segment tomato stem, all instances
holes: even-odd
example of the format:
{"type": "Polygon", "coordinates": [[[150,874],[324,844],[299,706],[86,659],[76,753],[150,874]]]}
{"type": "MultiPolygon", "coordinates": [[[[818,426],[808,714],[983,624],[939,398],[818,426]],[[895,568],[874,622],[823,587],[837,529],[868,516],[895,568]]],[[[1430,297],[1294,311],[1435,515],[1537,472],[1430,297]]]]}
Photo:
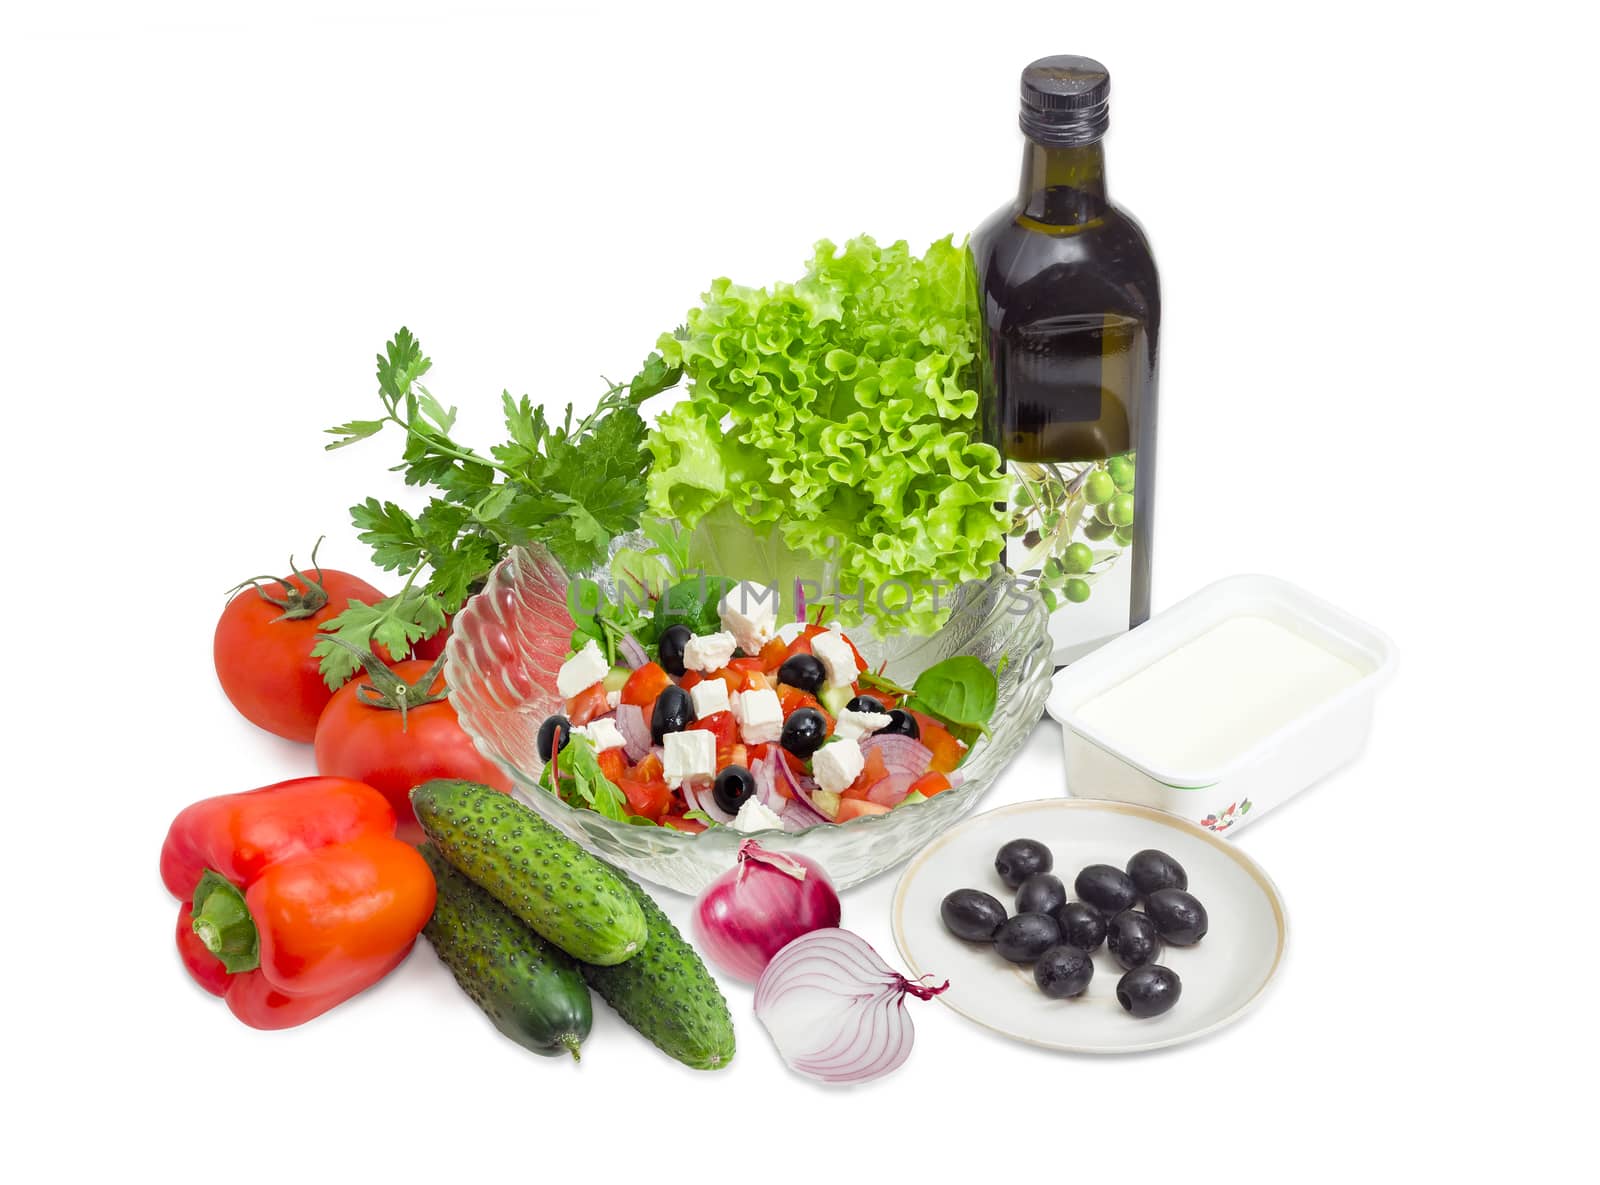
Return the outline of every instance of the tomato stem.
{"type": "Polygon", "coordinates": [[[259,965],[259,936],[245,900],[238,888],[214,870],[206,869],[198,882],[191,905],[193,930],[204,946],[221,961],[229,974],[255,970],[259,965]]]}
{"type": "Polygon", "coordinates": [[[292,577],[301,581],[301,587],[291,583],[290,577],[257,576],[244,580],[228,591],[230,596],[247,587],[253,587],[262,599],[279,607],[283,612],[273,621],[300,620],[312,616],[326,605],[329,599],[323,580],[323,574],[317,559],[317,552],[324,539],[319,538],[311,553],[312,566],[316,574],[315,580],[303,574],[296,565],[293,555],[288,559],[292,577]],[[282,598],[271,595],[262,586],[262,582],[280,585],[284,591],[282,598]]]}
{"type": "Polygon", "coordinates": [[[372,683],[359,685],[355,694],[361,703],[370,707],[400,711],[403,732],[407,730],[407,710],[445,699],[448,689],[442,686],[437,693],[430,690],[444,668],[445,655],[441,654],[418,681],[409,684],[370,650],[364,650],[331,634],[327,640],[354,653],[372,683]]]}

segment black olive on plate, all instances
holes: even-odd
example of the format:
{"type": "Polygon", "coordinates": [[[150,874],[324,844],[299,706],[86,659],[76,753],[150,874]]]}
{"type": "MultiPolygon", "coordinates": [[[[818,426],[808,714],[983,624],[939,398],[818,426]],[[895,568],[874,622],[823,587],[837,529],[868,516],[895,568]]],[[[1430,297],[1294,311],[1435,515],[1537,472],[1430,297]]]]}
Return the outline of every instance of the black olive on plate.
{"type": "Polygon", "coordinates": [[[889,709],[887,713],[891,722],[878,731],[878,735],[903,735],[915,739],[920,739],[920,728],[915,719],[905,710],[899,708],[889,709]]]}
{"type": "Polygon", "coordinates": [[[1107,922],[1105,916],[1093,906],[1079,901],[1071,901],[1060,906],[1054,913],[1065,942],[1086,952],[1092,952],[1103,944],[1107,935],[1107,922]]]}
{"type": "Polygon", "coordinates": [[[827,738],[827,722],[822,713],[814,708],[802,707],[790,714],[785,721],[779,740],[783,748],[798,758],[809,759],[827,738]]]}
{"type": "Polygon", "coordinates": [[[1166,966],[1149,964],[1128,971],[1117,984],[1116,994],[1119,1004],[1134,1017],[1147,1018],[1163,1014],[1176,1004],[1181,994],[1181,981],[1178,975],[1166,966]]]}
{"type": "Polygon", "coordinates": [[[883,703],[875,697],[863,694],[855,696],[846,703],[846,710],[862,713],[884,714],[886,709],[883,703]]]}
{"type": "Polygon", "coordinates": [[[1145,910],[1164,939],[1177,945],[1188,946],[1199,942],[1208,932],[1208,915],[1200,901],[1187,891],[1176,888],[1166,888],[1152,893],[1146,901],[1145,910]]]}
{"type": "Polygon", "coordinates": [[[1058,945],[1044,952],[1034,966],[1035,983],[1045,995],[1059,999],[1080,995],[1086,990],[1093,976],[1094,968],[1090,955],[1080,949],[1070,945],[1058,945]]]}
{"type": "Polygon", "coordinates": [[[1002,903],[990,894],[974,889],[961,889],[951,892],[942,900],[940,912],[945,926],[957,937],[967,941],[991,941],[997,931],[1006,920],[1006,911],[1002,903]]]}
{"type": "Polygon", "coordinates": [[[664,689],[656,699],[651,720],[651,734],[654,742],[660,744],[667,733],[683,731],[695,718],[690,694],[678,686],[672,685],[664,689]]]}
{"type": "Polygon", "coordinates": [[[813,655],[807,654],[796,654],[785,660],[779,668],[778,677],[780,682],[809,693],[816,694],[822,686],[826,676],[826,672],[822,662],[813,655]]]}
{"type": "Polygon", "coordinates": [[[743,803],[755,794],[755,784],[751,770],[739,764],[729,764],[718,773],[713,784],[713,798],[717,805],[728,814],[737,814],[743,803]]]}
{"type": "Polygon", "coordinates": [[[1074,890],[1079,899],[1093,905],[1109,917],[1135,905],[1138,894],[1133,881],[1121,870],[1107,864],[1096,864],[1085,867],[1077,876],[1074,883],[1074,890]]]}
{"type": "Polygon", "coordinates": [[[553,714],[543,721],[538,731],[536,739],[536,751],[542,761],[549,762],[553,752],[565,748],[569,741],[571,728],[569,718],[560,714],[553,714]]]}
{"type": "Polygon", "coordinates": [[[993,941],[996,952],[1009,961],[1021,964],[1032,963],[1047,950],[1060,943],[1060,931],[1054,919],[1047,914],[1025,913],[1013,917],[1003,923],[995,933],[993,941]]]}
{"type": "Polygon", "coordinates": [[[1147,849],[1138,852],[1128,860],[1125,871],[1140,895],[1145,897],[1154,892],[1167,888],[1186,889],[1188,882],[1186,871],[1178,861],[1166,853],[1155,849],[1147,849]]]}
{"type": "Polygon", "coordinates": [[[658,653],[661,666],[671,675],[681,677],[686,673],[684,662],[685,649],[692,636],[692,631],[686,626],[678,624],[667,627],[662,633],[658,645],[658,653]]]}
{"type": "Polygon", "coordinates": [[[1130,970],[1152,962],[1159,956],[1162,946],[1160,935],[1153,921],[1146,915],[1137,911],[1127,910],[1115,915],[1108,924],[1107,947],[1115,960],[1125,969],[1130,970]]]}
{"type": "Polygon", "coordinates": [[[995,862],[995,868],[1008,887],[1016,888],[1031,875],[1049,872],[1053,866],[1053,856],[1048,847],[1036,840],[1021,838],[1010,841],[998,851],[995,862]]]}
{"type": "Polygon", "coordinates": [[[1032,912],[1054,914],[1067,900],[1066,890],[1060,879],[1049,873],[1037,873],[1027,878],[1019,887],[1015,900],[1016,913],[1032,912]]]}

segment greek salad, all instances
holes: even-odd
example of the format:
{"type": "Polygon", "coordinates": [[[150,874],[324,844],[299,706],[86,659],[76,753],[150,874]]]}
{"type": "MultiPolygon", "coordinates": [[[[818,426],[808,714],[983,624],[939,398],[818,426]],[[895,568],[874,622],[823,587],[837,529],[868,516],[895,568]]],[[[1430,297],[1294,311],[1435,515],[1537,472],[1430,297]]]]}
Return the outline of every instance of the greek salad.
{"type": "Polygon", "coordinates": [[[544,788],[576,807],[593,809],[613,818],[695,832],[722,825],[748,832],[838,823],[926,800],[960,783],[959,766],[988,724],[997,700],[996,674],[974,656],[954,656],[927,669],[907,688],[872,670],[840,625],[806,620],[801,605],[792,622],[778,625],[779,598],[771,586],[702,577],[672,586],[641,607],[599,602],[597,589],[568,590],[575,625],[571,650],[555,679],[564,710],[544,718],[536,738],[544,788]]]}

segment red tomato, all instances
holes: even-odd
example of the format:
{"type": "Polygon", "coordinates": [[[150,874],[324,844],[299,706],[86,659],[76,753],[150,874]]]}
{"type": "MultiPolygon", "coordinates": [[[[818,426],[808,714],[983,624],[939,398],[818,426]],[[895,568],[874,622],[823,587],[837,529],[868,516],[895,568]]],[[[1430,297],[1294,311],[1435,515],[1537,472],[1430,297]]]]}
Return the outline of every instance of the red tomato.
{"type": "MultiPolygon", "coordinates": [[[[408,794],[414,786],[434,778],[456,778],[487,784],[505,793],[510,791],[510,782],[493,763],[479,753],[458,722],[455,710],[446,699],[409,708],[403,729],[399,710],[366,705],[357,696],[365,679],[358,676],[335,693],[318,722],[314,744],[316,770],[322,775],[346,777],[365,782],[384,793],[401,822],[415,824],[408,794]]],[[[394,672],[408,683],[420,680],[433,664],[425,660],[409,660],[393,665],[394,672]]],[[[443,688],[442,676],[435,680],[432,691],[443,688]]]]}
{"type": "Polygon", "coordinates": [[[687,670],[683,676],[679,678],[678,683],[683,690],[688,691],[703,681],[704,677],[699,671],[687,670]]]}
{"type": "Polygon", "coordinates": [[[856,799],[841,799],[835,821],[841,823],[860,816],[872,814],[884,814],[889,812],[890,807],[862,798],[856,799]]]}
{"type": "Polygon", "coordinates": [[[445,626],[431,636],[413,644],[409,657],[417,659],[435,660],[442,654],[451,635],[453,617],[447,617],[445,626]]]}
{"type": "Polygon", "coordinates": [[[619,783],[628,801],[630,810],[644,817],[660,820],[672,805],[672,796],[664,780],[662,762],[653,754],[649,754],[636,766],[623,772],[619,783]]]}
{"type": "Polygon", "coordinates": [[[325,568],[307,575],[292,576],[240,591],[228,602],[217,624],[213,642],[214,665],[225,695],[239,712],[261,728],[294,741],[309,742],[315,736],[318,718],[334,694],[322,680],[318,660],[309,653],[319,639],[319,626],[346,609],[352,597],[373,605],[385,595],[361,579],[340,571],[325,568]],[[306,615],[285,618],[285,613],[306,615]]]}
{"type": "Polygon", "coordinates": [[[908,793],[919,793],[926,797],[931,797],[943,791],[951,788],[951,783],[948,777],[943,773],[935,770],[925,774],[911,784],[908,793]]]}
{"type": "Polygon", "coordinates": [[[623,686],[620,702],[641,707],[645,712],[647,721],[650,714],[649,709],[661,692],[673,683],[671,677],[659,664],[650,662],[634,670],[623,686]]]}
{"type": "Polygon", "coordinates": [[[769,672],[775,671],[782,663],[787,655],[788,647],[777,637],[762,646],[759,657],[763,669],[769,672]]]}
{"type": "Polygon", "coordinates": [[[819,625],[807,625],[801,634],[790,643],[782,657],[785,660],[798,654],[812,654],[811,639],[817,634],[825,631],[826,627],[819,625]]]}
{"type": "Polygon", "coordinates": [[[596,758],[598,766],[605,777],[613,783],[620,786],[626,767],[626,759],[622,749],[609,749],[597,754],[596,758]]]}
{"type": "Polygon", "coordinates": [[[729,747],[739,740],[738,726],[731,712],[725,710],[709,714],[694,721],[688,726],[688,730],[708,730],[714,734],[719,749],[729,747]]]}
{"type": "Polygon", "coordinates": [[[955,769],[963,758],[965,750],[960,741],[936,720],[919,712],[912,711],[912,715],[919,725],[921,743],[930,749],[933,754],[929,770],[947,773],[955,769]]]}
{"type": "Polygon", "coordinates": [[[579,726],[587,723],[599,716],[606,714],[610,709],[602,683],[597,682],[565,702],[564,711],[573,726],[579,726]]]}
{"type": "Polygon", "coordinates": [[[853,798],[862,798],[867,797],[868,792],[874,785],[888,776],[888,772],[880,750],[873,747],[866,752],[862,771],[854,782],[842,792],[842,797],[853,798]]]}
{"type": "Polygon", "coordinates": [[[662,825],[677,830],[693,834],[701,832],[707,829],[705,824],[698,820],[688,819],[680,815],[667,815],[660,820],[662,825]]]}
{"type": "Polygon", "coordinates": [[[822,708],[820,702],[811,694],[784,684],[779,684],[777,688],[781,709],[785,718],[801,707],[810,707],[822,713],[825,721],[826,733],[831,734],[835,723],[834,718],[822,708]]]}

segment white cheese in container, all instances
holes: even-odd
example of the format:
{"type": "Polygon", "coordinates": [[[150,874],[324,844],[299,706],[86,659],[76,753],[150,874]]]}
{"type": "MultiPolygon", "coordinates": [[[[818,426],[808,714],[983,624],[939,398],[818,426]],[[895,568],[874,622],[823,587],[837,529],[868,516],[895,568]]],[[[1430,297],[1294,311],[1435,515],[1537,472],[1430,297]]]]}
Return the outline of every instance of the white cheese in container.
{"type": "Polygon", "coordinates": [[[1184,816],[1215,832],[1226,832],[1254,818],[1353,758],[1366,742],[1375,694],[1392,670],[1395,650],[1384,634],[1283,581],[1261,576],[1240,576],[1218,581],[1057,673],[1048,712],[1061,723],[1070,794],[1136,802],[1184,816]]]}

